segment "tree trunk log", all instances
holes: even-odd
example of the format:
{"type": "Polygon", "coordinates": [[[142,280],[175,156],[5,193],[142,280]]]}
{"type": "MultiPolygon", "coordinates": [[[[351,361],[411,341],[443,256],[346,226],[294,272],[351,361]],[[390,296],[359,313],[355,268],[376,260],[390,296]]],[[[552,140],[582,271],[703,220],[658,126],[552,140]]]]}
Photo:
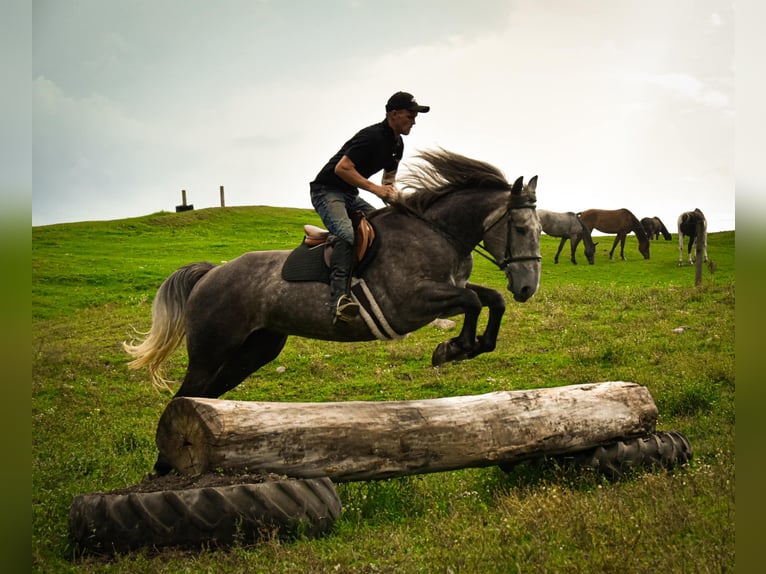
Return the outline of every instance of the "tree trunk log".
{"type": "Polygon", "coordinates": [[[280,474],[300,478],[327,476],[337,482],[375,479],[518,462],[535,457],[575,452],[619,439],[653,433],[658,411],[647,388],[628,382],[605,382],[521,391],[502,391],[479,395],[407,401],[360,401],[321,403],[252,402],[182,397],[171,401],[160,419],[156,439],[158,449],[180,473],[194,475],[218,469],[227,469],[280,474]]]}

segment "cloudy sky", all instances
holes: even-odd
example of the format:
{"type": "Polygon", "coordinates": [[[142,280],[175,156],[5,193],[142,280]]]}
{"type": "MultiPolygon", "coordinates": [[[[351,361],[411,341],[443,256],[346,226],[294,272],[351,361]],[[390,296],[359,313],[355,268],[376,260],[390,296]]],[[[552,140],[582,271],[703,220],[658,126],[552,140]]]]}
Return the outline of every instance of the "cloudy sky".
{"type": "Polygon", "coordinates": [[[628,208],[639,217],[659,216],[673,232],[678,213],[698,207],[706,214],[711,232],[735,229],[734,13],[732,0],[430,0],[381,2],[369,0],[131,0],[33,0],[33,226],[76,221],[117,219],[176,209],[183,189],[196,209],[220,205],[219,186],[224,185],[226,205],[266,205],[309,208],[308,185],[323,164],[357,130],[383,119],[385,100],[398,89],[411,92],[432,111],[421,115],[405,143],[405,165],[419,149],[441,147],[497,165],[509,179],[539,175],[538,206],[552,211],[628,208]]]}

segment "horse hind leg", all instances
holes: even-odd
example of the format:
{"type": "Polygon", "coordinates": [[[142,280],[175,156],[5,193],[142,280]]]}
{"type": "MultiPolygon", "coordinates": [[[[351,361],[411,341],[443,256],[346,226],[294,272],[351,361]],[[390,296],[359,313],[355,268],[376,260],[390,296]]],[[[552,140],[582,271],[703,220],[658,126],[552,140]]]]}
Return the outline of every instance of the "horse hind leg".
{"type": "MultiPolygon", "coordinates": [[[[287,336],[264,330],[258,330],[250,334],[244,342],[223,361],[212,359],[204,361],[198,358],[190,359],[184,381],[174,397],[192,397],[217,398],[238,385],[254,372],[277,357],[286,343],[287,336]]],[[[174,468],[160,452],[154,466],[154,472],[159,476],[167,474],[174,468]]]]}
{"type": "Polygon", "coordinates": [[[277,357],[282,350],[287,340],[287,336],[263,329],[252,332],[243,343],[233,350],[224,358],[215,358],[195,359],[190,356],[188,369],[183,384],[175,396],[191,396],[211,398],[217,398],[238,385],[254,372],[277,357]]]}

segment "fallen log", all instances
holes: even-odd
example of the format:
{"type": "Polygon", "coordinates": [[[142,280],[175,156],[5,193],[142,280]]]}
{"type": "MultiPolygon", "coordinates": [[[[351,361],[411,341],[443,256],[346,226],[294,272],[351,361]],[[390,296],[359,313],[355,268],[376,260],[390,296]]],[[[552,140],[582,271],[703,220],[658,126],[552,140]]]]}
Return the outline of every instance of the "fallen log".
{"type": "Polygon", "coordinates": [[[284,475],[299,478],[329,477],[336,482],[365,480],[520,462],[529,458],[567,453],[654,431],[658,411],[648,389],[634,383],[618,381],[518,391],[502,391],[479,395],[407,401],[359,401],[320,403],[255,402],[181,397],[171,401],[160,419],[155,440],[159,450],[181,474],[194,475],[217,469],[233,469],[284,475]]]}

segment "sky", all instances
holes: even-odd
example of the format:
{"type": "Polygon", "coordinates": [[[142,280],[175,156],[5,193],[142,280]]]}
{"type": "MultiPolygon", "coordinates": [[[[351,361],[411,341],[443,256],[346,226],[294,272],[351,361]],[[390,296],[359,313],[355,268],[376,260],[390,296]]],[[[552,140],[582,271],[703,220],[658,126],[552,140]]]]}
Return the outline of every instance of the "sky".
{"type": "MultiPolygon", "coordinates": [[[[182,189],[195,209],[220,206],[220,186],[224,186],[226,206],[259,205],[310,208],[309,184],[321,167],[357,130],[383,120],[386,99],[397,90],[409,91],[432,111],[421,115],[405,142],[404,173],[418,151],[440,147],[496,165],[511,180],[538,175],[538,207],[554,211],[628,208],[639,218],[656,215],[675,233],[678,214],[698,207],[706,214],[709,231],[735,230],[734,2],[719,0],[459,0],[378,1],[356,0],[130,0],[33,0],[33,84],[32,225],[120,219],[173,210],[182,202],[182,189]]],[[[372,205],[383,205],[373,195],[360,192],[372,205]]]]}

